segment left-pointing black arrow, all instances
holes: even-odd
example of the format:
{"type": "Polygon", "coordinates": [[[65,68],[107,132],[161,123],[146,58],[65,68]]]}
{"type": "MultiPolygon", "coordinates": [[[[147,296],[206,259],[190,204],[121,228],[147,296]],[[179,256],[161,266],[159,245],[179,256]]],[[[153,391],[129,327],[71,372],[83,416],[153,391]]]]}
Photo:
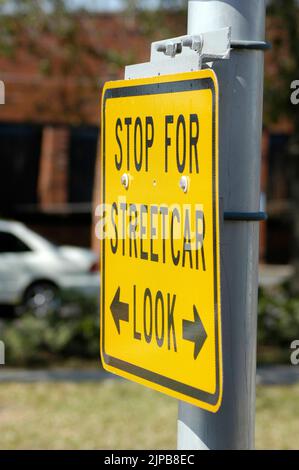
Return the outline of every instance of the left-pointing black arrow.
{"type": "Polygon", "coordinates": [[[194,343],[194,355],[193,353],[194,360],[196,360],[207,338],[207,334],[196,308],[194,304],[193,308],[194,318],[194,322],[189,321],[187,320],[183,320],[183,339],[194,343]]]}
{"type": "Polygon", "coordinates": [[[110,307],[113,318],[118,332],[120,335],[120,321],[123,321],[128,322],[129,320],[129,305],[126,303],[120,301],[120,287],[118,287],[111,304],[110,307]]]}

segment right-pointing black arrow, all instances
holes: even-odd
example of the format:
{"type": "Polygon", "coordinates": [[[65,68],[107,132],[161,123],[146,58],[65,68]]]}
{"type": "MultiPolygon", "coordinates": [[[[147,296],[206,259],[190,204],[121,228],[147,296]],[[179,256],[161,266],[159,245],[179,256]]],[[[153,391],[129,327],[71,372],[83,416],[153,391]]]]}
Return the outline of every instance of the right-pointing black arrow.
{"type": "Polygon", "coordinates": [[[194,360],[196,360],[207,338],[207,334],[196,308],[194,304],[193,308],[194,316],[194,322],[186,320],[183,320],[183,339],[194,343],[194,360]]]}
{"type": "Polygon", "coordinates": [[[129,321],[129,305],[126,303],[120,301],[120,287],[118,287],[111,304],[110,307],[113,318],[118,332],[120,335],[120,322],[121,320],[127,322],[129,321]]]}

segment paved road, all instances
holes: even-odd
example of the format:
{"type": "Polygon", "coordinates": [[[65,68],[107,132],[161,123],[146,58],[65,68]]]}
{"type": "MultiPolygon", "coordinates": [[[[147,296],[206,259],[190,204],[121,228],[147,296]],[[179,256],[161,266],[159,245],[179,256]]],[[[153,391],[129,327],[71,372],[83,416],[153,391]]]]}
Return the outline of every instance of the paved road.
{"type": "Polygon", "coordinates": [[[1,366],[0,373],[0,382],[26,382],[30,383],[35,382],[87,382],[100,381],[111,378],[116,378],[116,376],[108,373],[100,369],[81,370],[71,369],[28,370],[11,369],[1,366]]]}
{"type": "Polygon", "coordinates": [[[258,368],[257,373],[257,383],[264,385],[289,385],[299,383],[299,366],[285,365],[280,366],[270,366],[258,368]]]}
{"type": "MultiPolygon", "coordinates": [[[[14,382],[23,383],[46,382],[73,382],[77,383],[84,382],[95,382],[110,379],[118,379],[118,377],[99,369],[82,370],[68,369],[34,370],[27,370],[11,369],[1,366],[0,369],[0,382],[12,383],[14,382]]],[[[287,385],[299,383],[299,366],[270,366],[259,368],[257,372],[257,383],[264,385],[287,385]]]]}

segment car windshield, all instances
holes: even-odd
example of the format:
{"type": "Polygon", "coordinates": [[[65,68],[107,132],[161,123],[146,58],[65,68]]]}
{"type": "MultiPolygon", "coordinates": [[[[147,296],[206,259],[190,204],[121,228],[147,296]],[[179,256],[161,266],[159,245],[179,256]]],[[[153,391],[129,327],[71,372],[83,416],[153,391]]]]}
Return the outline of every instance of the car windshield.
{"type": "Polygon", "coordinates": [[[29,246],[20,239],[20,238],[9,232],[0,230],[0,253],[19,253],[26,252],[30,251],[30,250],[29,246]]]}
{"type": "Polygon", "coordinates": [[[59,247],[59,245],[47,237],[42,236],[37,233],[30,230],[30,235],[33,239],[35,243],[42,244],[44,247],[46,244],[48,249],[57,250],[59,247]]]}

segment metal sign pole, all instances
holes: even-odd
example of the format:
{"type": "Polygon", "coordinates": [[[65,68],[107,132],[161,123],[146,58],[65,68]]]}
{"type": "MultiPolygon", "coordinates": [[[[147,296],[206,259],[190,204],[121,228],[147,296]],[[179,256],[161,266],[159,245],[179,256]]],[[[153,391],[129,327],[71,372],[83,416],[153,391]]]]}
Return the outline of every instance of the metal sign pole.
{"type": "Polygon", "coordinates": [[[218,413],[213,414],[184,403],[179,404],[178,437],[178,449],[251,449],[254,443],[255,402],[256,346],[256,322],[258,275],[258,216],[255,221],[252,213],[259,213],[260,170],[263,88],[263,47],[265,24],[265,4],[263,0],[200,0],[189,2],[188,23],[188,34],[196,34],[231,26],[232,30],[232,45],[235,44],[230,60],[215,62],[213,68],[218,76],[220,93],[219,114],[219,166],[220,203],[221,211],[235,215],[231,219],[223,222],[220,233],[221,247],[222,330],[223,344],[223,403],[218,413]]]}

